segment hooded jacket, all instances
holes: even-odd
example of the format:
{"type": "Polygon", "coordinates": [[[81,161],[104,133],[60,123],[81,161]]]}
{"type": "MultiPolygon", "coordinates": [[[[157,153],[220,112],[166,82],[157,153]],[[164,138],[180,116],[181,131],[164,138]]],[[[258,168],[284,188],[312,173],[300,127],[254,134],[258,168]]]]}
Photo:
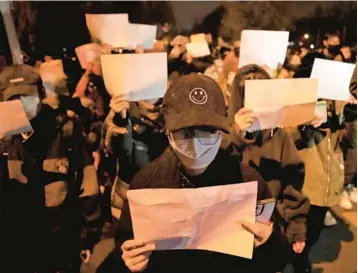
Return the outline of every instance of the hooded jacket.
{"type": "MultiPolygon", "coordinates": [[[[254,258],[250,260],[215,252],[199,250],[184,250],[154,251],[150,258],[148,268],[142,273],[159,273],[188,272],[199,273],[203,272],[210,273],[218,272],[223,273],[237,272],[246,273],[260,273],[277,272],[281,266],[282,259],[290,252],[290,247],[285,242],[279,232],[275,230],[267,242],[254,250],[254,258]]],[[[222,185],[241,183],[251,181],[258,181],[258,200],[269,198],[271,194],[267,191],[266,184],[259,174],[252,168],[241,163],[239,156],[231,155],[225,151],[219,151],[216,157],[205,172],[199,176],[186,178],[193,184],[198,187],[222,185]]],[[[178,188],[187,187],[183,174],[180,162],[170,146],[159,158],[152,162],[145,168],[138,172],[130,185],[130,189],[161,188],[178,188]]],[[[116,248],[107,261],[99,268],[98,273],[130,272],[124,263],[121,257],[122,253],[121,246],[126,240],[133,238],[132,225],[128,203],[126,200],[116,233],[116,248]]]]}
{"type": "MultiPolygon", "coordinates": [[[[277,205],[278,215],[281,219],[289,240],[290,241],[304,241],[306,237],[306,218],[309,208],[309,199],[301,194],[304,178],[304,165],[299,155],[294,143],[288,133],[282,129],[276,129],[272,130],[265,130],[247,134],[244,140],[237,135],[236,130],[232,130],[230,136],[226,136],[224,148],[229,148],[235,153],[241,153],[243,157],[243,161],[248,163],[259,172],[267,183],[267,185],[273,196],[278,199],[277,205]]],[[[247,74],[254,73],[257,79],[268,79],[270,78],[266,71],[256,65],[248,65],[239,70],[234,79],[231,91],[231,100],[229,106],[229,121],[234,125],[234,116],[240,109],[244,107],[244,87],[242,81],[247,74]]]]}

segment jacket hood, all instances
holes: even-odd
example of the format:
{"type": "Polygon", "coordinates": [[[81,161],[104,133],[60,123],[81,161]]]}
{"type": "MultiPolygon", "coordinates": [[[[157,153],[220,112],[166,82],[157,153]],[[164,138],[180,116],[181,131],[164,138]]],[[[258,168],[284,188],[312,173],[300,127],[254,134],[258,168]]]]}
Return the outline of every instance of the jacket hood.
{"type": "Polygon", "coordinates": [[[264,69],[257,65],[246,65],[239,69],[236,74],[232,84],[231,91],[231,99],[229,103],[228,116],[230,124],[232,125],[234,121],[234,117],[237,112],[242,108],[244,107],[244,85],[239,83],[243,80],[245,76],[251,73],[255,73],[256,75],[260,75],[261,80],[262,79],[270,79],[269,75],[264,69]]]}

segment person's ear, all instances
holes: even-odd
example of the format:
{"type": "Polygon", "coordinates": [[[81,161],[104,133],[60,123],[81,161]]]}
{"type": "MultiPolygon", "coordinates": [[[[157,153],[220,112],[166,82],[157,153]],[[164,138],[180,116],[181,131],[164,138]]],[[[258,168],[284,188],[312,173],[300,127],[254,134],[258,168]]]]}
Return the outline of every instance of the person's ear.
{"type": "Polygon", "coordinates": [[[323,40],[323,45],[326,47],[328,47],[328,41],[327,40],[323,40]]]}

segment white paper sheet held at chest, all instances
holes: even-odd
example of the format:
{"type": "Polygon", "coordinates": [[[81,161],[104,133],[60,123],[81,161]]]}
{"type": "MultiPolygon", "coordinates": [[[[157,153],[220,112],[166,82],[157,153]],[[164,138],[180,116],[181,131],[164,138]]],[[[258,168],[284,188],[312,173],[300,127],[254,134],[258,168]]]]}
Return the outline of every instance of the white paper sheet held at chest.
{"type": "Polygon", "coordinates": [[[92,38],[95,42],[99,42],[103,44],[108,44],[114,47],[122,47],[126,48],[129,47],[130,39],[128,30],[129,26],[128,14],[86,14],[86,22],[92,38]]]}
{"type": "Polygon", "coordinates": [[[239,68],[249,64],[256,64],[262,66],[267,65],[271,69],[276,69],[279,64],[283,64],[286,56],[287,49],[289,36],[289,32],[285,31],[275,31],[253,30],[243,30],[241,34],[240,56],[239,61],[239,68]]]}
{"type": "Polygon", "coordinates": [[[157,27],[156,25],[134,24],[129,24],[130,46],[133,50],[134,49],[139,45],[145,48],[146,49],[152,49],[156,38],[157,31],[157,27]]]}
{"type": "Polygon", "coordinates": [[[201,42],[197,42],[187,43],[186,46],[188,53],[189,53],[195,58],[203,57],[207,56],[211,54],[210,51],[208,44],[206,41],[199,41],[201,42]]]}
{"type": "Polygon", "coordinates": [[[153,189],[133,190],[127,191],[135,239],[147,241],[155,241],[157,250],[184,249],[195,249],[208,250],[252,259],[253,250],[253,235],[242,228],[239,220],[246,219],[253,223],[255,219],[255,213],[257,193],[257,182],[247,182],[247,183],[191,189],[153,189]]]}
{"type": "Polygon", "coordinates": [[[245,107],[252,109],[257,117],[249,131],[253,131],[267,129],[271,129],[279,127],[289,127],[296,126],[311,121],[313,118],[317,97],[317,79],[274,79],[270,80],[245,80],[245,107]]]}
{"type": "Polygon", "coordinates": [[[9,136],[18,134],[32,131],[33,130],[31,126],[24,110],[22,104],[20,100],[14,100],[12,101],[0,102],[0,139],[5,136],[9,136]]]}
{"type": "Polygon", "coordinates": [[[345,63],[336,61],[327,60],[316,58],[314,62],[313,68],[311,74],[311,78],[318,78],[318,98],[345,101],[349,100],[350,95],[349,88],[350,82],[355,68],[354,64],[345,63]]]}
{"type": "Polygon", "coordinates": [[[107,90],[111,96],[125,95],[129,101],[135,101],[159,98],[163,97],[166,91],[167,85],[167,53],[146,53],[144,54],[128,54],[106,55],[102,55],[101,58],[102,71],[105,84],[107,90]]]}

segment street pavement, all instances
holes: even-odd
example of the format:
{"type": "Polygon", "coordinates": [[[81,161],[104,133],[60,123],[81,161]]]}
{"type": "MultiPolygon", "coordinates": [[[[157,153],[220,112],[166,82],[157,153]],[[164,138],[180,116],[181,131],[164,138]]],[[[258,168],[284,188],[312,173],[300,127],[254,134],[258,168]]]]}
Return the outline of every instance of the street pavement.
{"type": "MultiPolygon", "coordinates": [[[[333,208],[331,212],[334,215],[338,222],[336,226],[324,228],[320,238],[316,246],[314,247],[310,256],[314,268],[313,273],[357,273],[357,208],[355,205],[352,211],[345,211],[338,206],[333,208]]],[[[288,266],[284,272],[285,273],[293,273],[292,269],[288,266]]]]}

